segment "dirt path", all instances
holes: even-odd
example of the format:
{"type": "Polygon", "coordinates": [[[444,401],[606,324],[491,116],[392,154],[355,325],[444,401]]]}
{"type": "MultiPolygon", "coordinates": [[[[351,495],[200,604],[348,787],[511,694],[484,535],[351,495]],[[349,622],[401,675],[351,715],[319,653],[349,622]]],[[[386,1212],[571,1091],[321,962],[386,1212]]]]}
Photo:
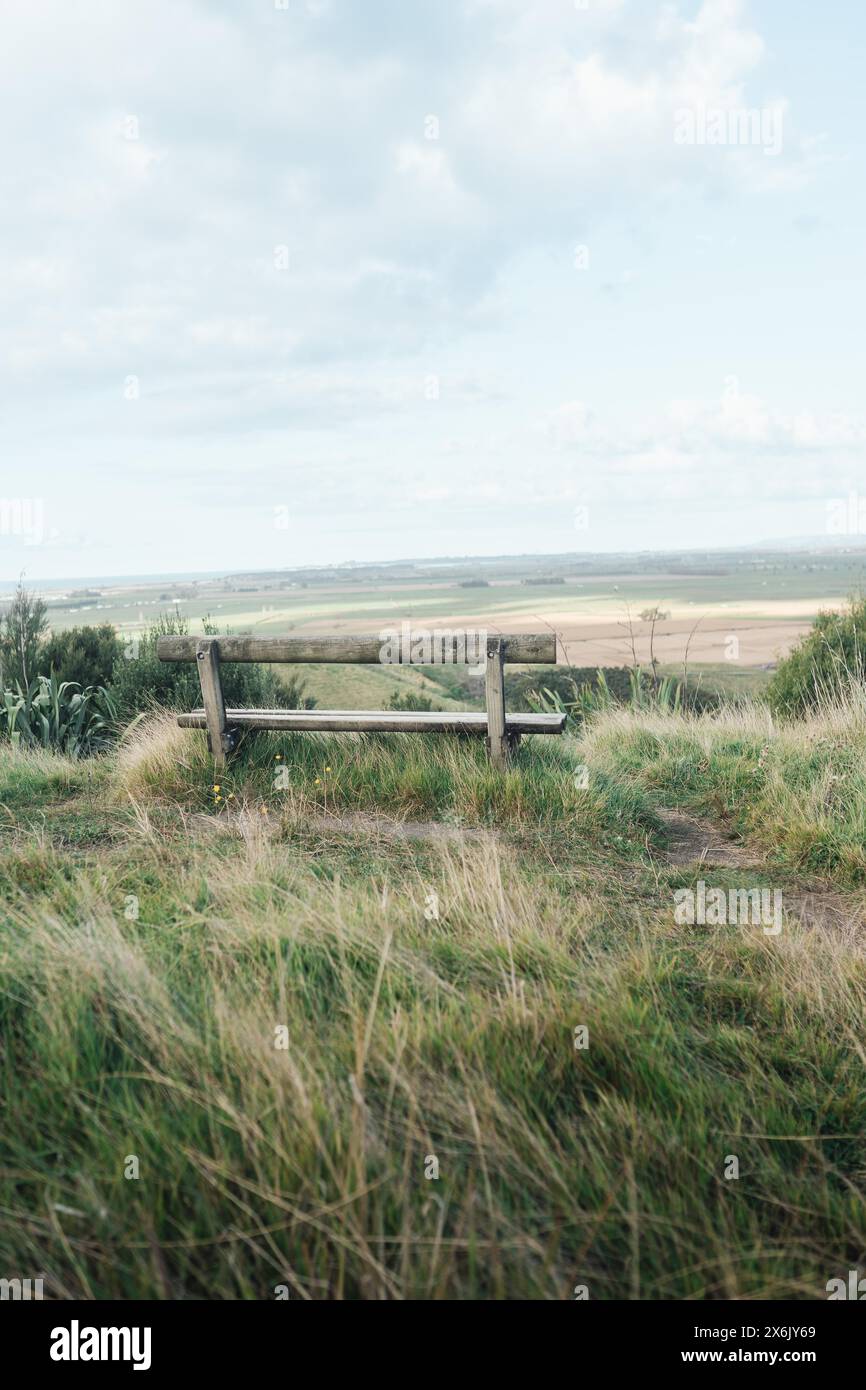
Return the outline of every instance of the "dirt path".
{"type": "Polygon", "coordinates": [[[718,867],[743,867],[756,868],[760,866],[761,860],[714,825],[682,811],[666,808],[657,808],[657,813],[668,831],[668,845],[664,855],[668,863],[681,866],[702,863],[718,867]]]}
{"type": "MultiPolygon", "coordinates": [[[[681,810],[661,807],[656,810],[669,835],[664,857],[667,863],[681,867],[739,869],[766,877],[768,864],[758,851],[739,842],[724,829],[706,820],[681,810]]],[[[849,937],[862,936],[866,946],[866,904],[846,897],[821,883],[808,886],[783,886],[784,915],[790,920],[811,928],[838,931],[849,937]]],[[[334,830],[362,832],[373,837],[416,840],[422,839],[462,841],[489,837],[489,830],[450,825],[434,821],[395,821],[362,813],[323,818],[323,827],[334,830]]]]}
{"type": "MultiPolygon", "coordinates": [[[[668,844],[664,854],[667,863],[681,867],[734,868],[766,871],[766,861],[756,852],[736,841],[725,831],[710,822],[680,810],[660,807],[656,811],[668,831],[668,844]]],[[[819,884],[810,888],[784,889],[784,906],[786,915],[804,926],[838,930],[847,935],[863,935],[866,930],[866,916],[863,904],[846,898],[832,889],[819,884]]]]}

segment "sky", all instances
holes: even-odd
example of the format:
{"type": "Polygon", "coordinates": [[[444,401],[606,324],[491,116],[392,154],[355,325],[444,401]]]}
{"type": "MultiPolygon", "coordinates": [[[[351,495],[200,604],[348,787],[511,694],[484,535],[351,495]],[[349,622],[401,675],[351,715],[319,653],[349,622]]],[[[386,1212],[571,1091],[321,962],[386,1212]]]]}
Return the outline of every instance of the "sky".
{"type": "Polygon", "coordinates": [[[866,489],[866,407],[863,390],[866,8],[854,0],[679,0],[59,0],[0,0],[0,580],[249,569],[414,557],[729,547],[825,532],[829,510],[866,489]]]}

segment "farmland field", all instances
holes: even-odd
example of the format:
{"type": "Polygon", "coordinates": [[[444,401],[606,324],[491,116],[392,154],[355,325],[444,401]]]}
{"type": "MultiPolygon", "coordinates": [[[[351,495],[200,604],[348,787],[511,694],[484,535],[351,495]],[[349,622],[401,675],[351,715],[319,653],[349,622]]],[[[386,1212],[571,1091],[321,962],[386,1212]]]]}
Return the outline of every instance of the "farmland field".
{"type": "MultiPolygon", "coordinates": [[[[766,679],[766,671],[788,652],[821,609],[838,609],[866,578],[866,551],[813,550],[789,553],[761,551],[633,556],[571,556],[471,559],[252,574],[82,583],[45,589],[51,627],[57,632],[82,623],[110,623],[130,641],[162,612],[175,610],[188,619],[193,632],[209,617],[221,630],[275,635],[377,631],[409,620],[415,629],[427,626],[522,631],[551,627],[559,637],[559,661],[582,667],[649,664],[651,626],[640,614],[659,609],[652,649],[662,669],[679,669],[687,656],[689,668],[726,688],[756,690],[766,679]]],[[[302,672],[308,689],[322,705],[376,707],[396,692],[425,686],[425,676],[409,671],[320,667],[302,672]]],[[[453,704],[439,689],[438,703],[453,704]]]]}

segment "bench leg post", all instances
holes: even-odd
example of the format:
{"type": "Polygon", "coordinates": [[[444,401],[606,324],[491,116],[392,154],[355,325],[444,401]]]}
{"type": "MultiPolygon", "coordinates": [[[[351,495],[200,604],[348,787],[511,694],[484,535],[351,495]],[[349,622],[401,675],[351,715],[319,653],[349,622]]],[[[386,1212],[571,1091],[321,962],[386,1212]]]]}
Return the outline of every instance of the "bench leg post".
{"type": "Polygon", "coordinates": [[[233,743],[228,730],[220,676],[219,643],[215,638],[205,638],[198,642],[196,655],[206,720],[209,746],[216,767],[224,766],[227,754],[233,743]]]}
{"type": "Polygon", "coordinates": [[[504,772],[508,764],[509,742],[506,734],[504,676],[504,655],[501,638],[491,637],[487,639],[485,688],[487,719],[487,748],[492,767],[504,772]]]}

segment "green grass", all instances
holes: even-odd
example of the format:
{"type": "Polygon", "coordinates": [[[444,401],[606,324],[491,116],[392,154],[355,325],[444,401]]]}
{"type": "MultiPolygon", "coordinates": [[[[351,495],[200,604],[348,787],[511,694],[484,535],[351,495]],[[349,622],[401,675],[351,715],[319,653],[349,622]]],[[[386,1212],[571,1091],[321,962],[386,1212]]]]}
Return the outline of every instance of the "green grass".
{"type": "Polygon", "coordinates": [[[314,696],[319,709],[386,709],[392,694],[418,693],[431,697],[435,706],[445,709],[465,708],[468,702],[452,699],[443,684],[429,677],[425,671],[409,666],[311,664],[285,665],[272,668],[286,679],[294,678],[304,684],[304,694],[314,696]]]}
{"type": "Polygon", "coordinates": [[[774,861],[807,874],[823,875],[850,887],[866,884],[866,699],[855,689],[847,701],[802,720],[776,721],[764,706],[723,711],[718,718],[687,719],[663,715],[637,716],[627,711],[616,712],[589,732],[583,745],[587,763],[600,775],[622,781],[636,793],[717,817],[762,847],[774,861]]]}
{"type": "MultiPolygon", "coordinates": [[[[662,740],[656,722],[597,725],[582,742],[527,739],[507,776],[492,774],[475,740],[271,735],[249,740],[216,784],[202,736],[154,719],[110,757],[86,764],[0,754],[0,1020],[6,1053],[0,1092],[0,1270],[45,1274],[50,1297],[268,1299],[281,1284],[299,1298],[570,1298],[580,1283],[596,1298],[821,1298],[827,1281],[863,1258],[866,1109],[861,1041],[866,985],[863,954],[851,940],[792,926],[776,939],[743,927],[680,928],[671,907],[684,871],[659,866],[660,829],[652,807],[662,789],[690,799],[692,729],[680,730],[662,778],[640,777],[639,761],[662,740]],[[404,819],[437,823],[443,833],[410,840],[387,830],[404,819]],[[587,761],[590,788],[580,791],[573,772],[587,761]],[[724,1179],[730,1154],[739,1157],[740,1179],[724,1179]],[[589,1028],[589,1047],[574,1048],[577,1027],[589,1028]],[[123,1177],[135,1155],[141,1176],[123,1177]]],[[[758,735],[741,730],[739,759],[749,769],[758,735]]],[[[822,763],[802,762],[798,776],[821,778],[822,763]]]]}
{"type": "MultiPolygon", "coordinates": [[[[690,663],[688,667],[688,683],[703,690],[738,699],[759,697],[766,689],[771,678],[771,672],[756,667],[740,666],[728,663],[690,663]]],[[[658,671],[660,676],[669,675],[681,680],[683,672],[682,664],[670,663],[659,663],[658,671]]]]}

